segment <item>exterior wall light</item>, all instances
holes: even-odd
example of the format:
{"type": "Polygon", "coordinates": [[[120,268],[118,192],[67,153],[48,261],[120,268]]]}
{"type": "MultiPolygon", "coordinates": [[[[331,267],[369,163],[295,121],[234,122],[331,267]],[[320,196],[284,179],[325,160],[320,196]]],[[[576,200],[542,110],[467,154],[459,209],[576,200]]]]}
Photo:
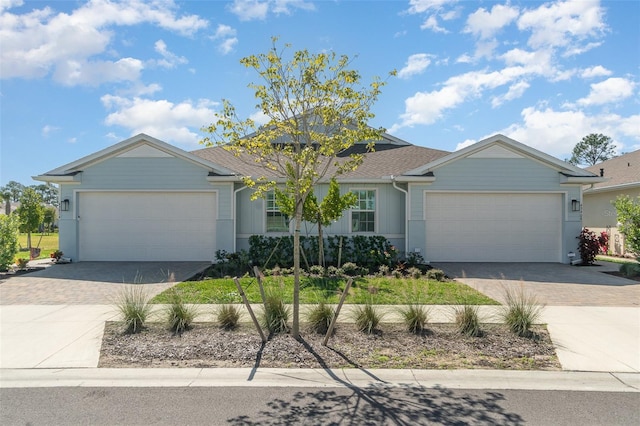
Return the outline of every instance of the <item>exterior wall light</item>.
{"type": "Polygon", "coordinates": [[[61,211],[67,211],[69,210],[69,206],[70,202],[69,199],[63,199],[61,203],[61,211]]]}
{"type": "Polygon", "coordinates": [[[574,212],[580,211],[580,201],[575,199],[572,199],[571,204],[571,210],[574,212]]]}

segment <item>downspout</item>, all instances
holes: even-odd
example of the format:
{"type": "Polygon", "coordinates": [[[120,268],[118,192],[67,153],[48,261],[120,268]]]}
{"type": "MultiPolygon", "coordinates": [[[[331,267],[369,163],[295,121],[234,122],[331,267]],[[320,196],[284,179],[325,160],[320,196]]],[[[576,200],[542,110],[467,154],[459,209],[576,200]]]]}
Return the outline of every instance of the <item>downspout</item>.
{"type": "Polygon", "coordinates": [[[393,187],[399,191],[405,193],[405,256],[409,255],[408,254],[408,231],[409,211],[409,204],[408,191],[401,188],[397,186],[397,184],[395,180],[395,176],[391,175],[391,179],[393,187]]]}
{"type": "Polygon", "coordinates": [[[233,253],[237,252],[237,222],[236,209],[237,199],[237,195],[240,191],[249,188],[245,185],[233,191],[232,213],[233,221],[233,253]]]}

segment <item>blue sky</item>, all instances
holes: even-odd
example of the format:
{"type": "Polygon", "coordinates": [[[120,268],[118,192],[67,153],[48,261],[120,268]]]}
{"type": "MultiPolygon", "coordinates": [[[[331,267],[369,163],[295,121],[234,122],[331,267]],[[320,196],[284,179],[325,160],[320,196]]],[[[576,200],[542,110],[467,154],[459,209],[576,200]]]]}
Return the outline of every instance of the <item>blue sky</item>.
{"type": "Polygon", "coordinates": [[[142,132],[187,150],[200,149],[201,127],[211,123],[224,98],[231,100],[242,117],[258,116],[249,82],[259,82],[257,75],[239,64],[240,58],[269,50],[273,35],[296,50],[331,51],[353,57],[352,67],[360,71],[365,82],[396,69],[399,76],[391,78],[375,106],[372,125],[386,127],[391,134],[414,144],[452,151],[499,132],[563,160],[586,133],[603,133],[613,138],[619,153],[640,149],[639,73],[640,69],[640,1],[458,1],[452,0],[354,1],[238,0],[233,2],[177,1],[37,1],[0,0],[0,186],[13,179],[27,185],[36,183],[31,178],[142,132]]]}

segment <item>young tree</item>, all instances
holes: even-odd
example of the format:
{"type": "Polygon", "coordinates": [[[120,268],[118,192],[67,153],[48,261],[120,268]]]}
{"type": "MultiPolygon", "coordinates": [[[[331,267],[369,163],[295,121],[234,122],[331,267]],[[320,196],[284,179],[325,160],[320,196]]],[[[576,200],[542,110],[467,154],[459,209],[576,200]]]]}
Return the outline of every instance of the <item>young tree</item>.
{"type": "MultiPolygon", "coordinates": [[[[355,194],[351,192],[341,195],[339,185],[334,176],[330,181],[327,194],[319,204],[313,192],[309,194],[305,202],[303,210],[303,220],[318,225],[318,265],[324,265],[324,255],[323,226],[328,226],[334,221],[340,218],[344,211],[354,206],[357,202],[357,198],[355,194]]],[[[294,214],[294,201],[284,193],[276,189],[276,198],[281,211],[290,216],[294,214]]]]}
{"type": "Polygon", "coordinates": [[[19,222],[19,218],[15,215],[0,215],[0,270],[7,270],[9,266],[13,264],[15,257],[19,250],[18,244],[19,222]]]}
{"type": "Polygon", "coordinates": [[[40,195],[32,188],[25,188],[20,199],[20,205],[17,210],[17,213],[20,219],[20,227],[23,232],[27,232],[27,246],[30,252],[31,248],[31,232],[36,231],[43,221],[44,217],[44,209],[40,195]]]}
{"type": "Polygon", "coordinates": [[[572,152],[572,156],[569,162],[575,165],[584,165],[591,166],[603,161],[613,158],[615,155],[615,148],[611,138],[602,134],[590,134],[584,137],[577,143],[572,152]]]}
{"type": "Polygon", "coordinates": [[[294,243],[294,276],[292,336],[299,338],[300,233],[305,201],[316,184],[327,175],[335,176],[355,169],[362,161],[362,155],[354,155],[338,158],[340,154],[358,142],[364,142],[372,150],[375,141],[380,139],[384,129],[375,129],[366,124],[374,115],[370,111],[372,104],[377,100],[384,83],[376,77],[368,87],[361,85],[361,76],[357,71],[349,69],[350,61],[347,56],[337,56],[334,52],[313,54],[306,49],[294,52],[290,57],[286,58],[290,44],[278,49],[277,38],[273,38],[269,52],[242,58],[241,64],[256,71],[264,84],[250,84],[258,101],[258,107],[269,122],[259,128],[252,119],[240,120],[229,100],[223,100],[223,109],[217,120],[204,130],[212,135],[201,141],[207,145],[218,143],[239,157],[252,164],[261,166],[264,174],[258,177],[244,177],[244,183],[254,190],[252,198],[264,197],[265,193],[275,187],[276,180],[285,182],[284,193],[293,201],[294,243]]]}
{"type": "Polygon", "coordinates": [[[617,197],[614,203],[617,213],[617,219],[620,224],[618,229],[625,237],[625,244],[630,251],[634,253],[640,261],[640,197],[638,197],[634,200],[627,195],[617,197]]]}

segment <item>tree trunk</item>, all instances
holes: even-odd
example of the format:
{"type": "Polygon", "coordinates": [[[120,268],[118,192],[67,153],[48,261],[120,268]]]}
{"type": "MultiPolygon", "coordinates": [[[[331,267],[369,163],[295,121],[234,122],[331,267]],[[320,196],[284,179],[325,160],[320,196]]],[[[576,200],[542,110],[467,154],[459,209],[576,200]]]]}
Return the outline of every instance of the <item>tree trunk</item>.
{"type": "Polygon", "coordinates": [[[320,217],[318,217],[318,251],[319,249],[318,256],[318,264],[323,267],[325,267],[324,254],[323,240],[323,236],[322,225],[320,221],[320,217]]]}
{"type": "Polygon", "coordinates": [[[31,231],[28,231],[27,234],[27,247],[30,254],[31,251],[31,231]]]}
{"type": "Polygon", "coordinates": [[[300,234],[303,209],[303,201],[301,197],[295,201],[295,226],[293,244],[294,242],[294,278],[293,301],[293,313],[292,336],[293,337],[298,340],[300,339],[299,330],[299,300],[300,278],[300,234]]]}

